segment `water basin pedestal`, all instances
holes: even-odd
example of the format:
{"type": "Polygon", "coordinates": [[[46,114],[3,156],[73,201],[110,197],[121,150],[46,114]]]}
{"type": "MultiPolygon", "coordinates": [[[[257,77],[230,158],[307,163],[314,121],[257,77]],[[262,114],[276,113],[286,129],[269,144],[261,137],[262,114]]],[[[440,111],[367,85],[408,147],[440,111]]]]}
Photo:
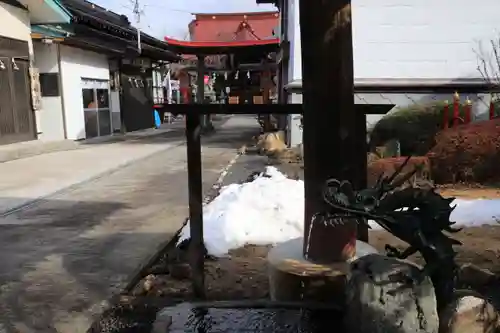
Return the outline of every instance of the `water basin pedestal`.
{"type": "Polygon", "coordinates": [[[358,258],[370,254],[377,253],[376,249],[370,245],[364,242],[356,241],[356,252],[354,257],[348,261],[329,264],[316,263],[304,258],[303,253],[303,238],[298,238],[280,244],[271,249],[268,255],[270,290],[271,299],[277,301],[316,301],[320,302],[324,301],[336,303],[340,305],[344,304],[345,295],[346,277],[350,270],[350,263],[358,258]]]}

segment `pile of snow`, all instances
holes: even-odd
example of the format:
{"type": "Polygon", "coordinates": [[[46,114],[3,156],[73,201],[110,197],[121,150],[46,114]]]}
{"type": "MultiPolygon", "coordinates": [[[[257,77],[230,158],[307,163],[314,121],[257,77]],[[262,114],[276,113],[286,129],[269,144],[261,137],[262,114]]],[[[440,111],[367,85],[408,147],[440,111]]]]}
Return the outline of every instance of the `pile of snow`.
{"type": "MultiPolygon", "coordinates": [[[[304,181],[289,179],[274,167],[267,167],[264,173],[251,182],[240,184],[232,184],[223,188],[218,196],[211,202],[204,207],[204,235],[205,245],[209,254],[216,256],[223,256],[233,249],[241,247],[247,244],[259,245],[276,244],[303,236],[304,198],[304,181]]],[[[486,224],[493,224],[500,219],[500,199],[485,199],[469,200],[457,199],[452,203],[457,206],[451,216],[451,220],[457,222],[456,226],[476,226],[486,224]]],[[[189,223],[181,231],[179,243],[190,238],[189,223]]],[[[369,221],[373,229],[381,229],[376,223],[369,221]]]]}
{"type": "MultiPolygon", "coordinates": [[[[204,207],[204,233],[205,245],[209,254],[216,256],[227,254],[230,249],[238,248],[246,244],[263,245],[279,243],[291,239],[301,237],[303,232],[304,201],[304,181],[289,179],[274,167],[267,167],[264,173],[251,182],[240,184],[232,184],[221,189],[220,194],[211,202],[204,207]]],[[[181,232],[179,242],[189,239],[189,222],[181,232]]]]}
{"type": "Polygon", "coordinates": [[[450,220],[455,221],[457,226],[461,226],[468,227],[495,224],[500,221],[500,199],[475,199],[471,200],[459,199],[455,199],[452,204],[457,206],[455,210],[452,212],[450,220]]]}

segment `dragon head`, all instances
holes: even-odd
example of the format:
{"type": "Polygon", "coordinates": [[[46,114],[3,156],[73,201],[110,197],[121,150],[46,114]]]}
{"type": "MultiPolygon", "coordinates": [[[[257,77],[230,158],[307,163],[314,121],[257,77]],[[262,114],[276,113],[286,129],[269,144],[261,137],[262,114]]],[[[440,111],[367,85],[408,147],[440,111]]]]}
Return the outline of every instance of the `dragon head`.
{"type": "Polygon", "coordinates": [[[413,171],[401,177],[396,181],[396,177],[400,174],[404,167],[408,164],[410,157],[408,157],[395,171],[391,176],[386,177],[382,174],[378,179],[376,183],[373,187],[363,189],[355,191],[349,181],[339,181],[335,179],[328,180],[325,185],[323,195],[325,202],[333,208],[355,215],[359,215],[369,217],[369,213],[376,211],[381,201],[391,192],[403,184],[415,174],[418,170],[417,168],[413,171]]]}
{"type": "Polygon", "coordinates": [[[403,169],[408,163],[411,157],[408,157],[397,169],[393,174],[388,177],[381,175],[373,187],[355,191],[349,181],[340,181],[333,179],[326,182],[323,194],[324,200],[335,211],[331,218],[346,216],[351,216],[370,219],[374,220],[390,233],[392,228],[400,228],[398,221],[419,220],[418,230],[430,234],[444,231],[455,232],[460,230],[451,228],[454,222],[450,222],[450,215],[454,208],[449,205],[455,198],[444,198],[432,189],[425,189],[409,187],[402,188],[403,184],[419,171],[419,166],[410,172],[398,177],[403,169]]]}
{"type": "Polygon", "coordinates": [[[330,206],[341,209],[339,210],[349,209],[352,215],[368,213],[374,210],[378,205],[380,198],[380,194],[377,188],[369,188],[356,191],[353,188],[351,183],[347,181],[340,181],[334,179],[327,181],[324,192],[324,199],[330,206]]]}

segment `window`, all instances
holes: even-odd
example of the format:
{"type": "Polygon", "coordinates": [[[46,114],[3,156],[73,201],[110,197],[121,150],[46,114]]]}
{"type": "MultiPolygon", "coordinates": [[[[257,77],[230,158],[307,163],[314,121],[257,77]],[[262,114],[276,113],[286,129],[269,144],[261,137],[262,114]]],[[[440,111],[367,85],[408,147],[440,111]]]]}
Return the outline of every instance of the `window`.
{"type": "Polygon", "coordinates": [[[108,81],[96,80],[82,79],[82,100],[84,112],[86,138],[90,138],[98,136],[108,135],[112,133],[112,123],[110,110],[109,91],[109,85],[108,81]]]}
{"type": "Polygon", "coordinates": [[[41,95],[43,97],[55,97],[60,96],[59,87],[59,74],[57,73],[40,73],[39,76],[41,95]]]}
{"type": "Polygon", "coordinates": [[[83,90],[82,88],[83,104],[83,108],[86,109],[95,109],[97,104],[96,105],[96,100],[94,92],[94,89],[84,88],[83,90]]]}
{"type": "Polygon", "coordinates": [[[161,104],[165,103],[164,100],[165,99],[164,94],[164,90],[162,76],[160,72],[158,71],[153,70],[152,75],[152,85],[150,86],[152,90],[153,102],[153,104],[161,104]]]}
{"type": "Polygon", "coordinates": [[[109,108],[109,93],[107,89],[98,89],[96,90],[97,94],[97,104],[99,109],[108,108],[109,108]]]}

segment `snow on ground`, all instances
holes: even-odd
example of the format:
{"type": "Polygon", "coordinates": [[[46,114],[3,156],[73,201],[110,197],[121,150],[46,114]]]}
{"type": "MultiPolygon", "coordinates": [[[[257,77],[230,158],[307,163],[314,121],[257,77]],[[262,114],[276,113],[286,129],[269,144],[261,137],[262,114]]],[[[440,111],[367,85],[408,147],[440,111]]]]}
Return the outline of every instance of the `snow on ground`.
{"type": "MultiPolygon", "coordinates": [[[[241,184],[232,184],[222,188],[219,195],[211,202],[204,207],[204,233],[205,245],[209,254],[216,256],[224,256],[229,250],[238,248],[247,244],[260,245],[275,244],[303,236],[304,196],[304,181],[289,179],[274,167],[267,167],[264,173],[253,181],[241,184]]],[[[451,216],[451,220],[457,222],[456,226],[476,226],[486,224],[493,224],[500,219],[500,199],[483,199],[471,200],[457,199],[452,203],[457,206],[451,216]]],[[[189,223],[183,227],[178,243],[190,238],[189,223]]],[[[373,229],[380,229],[376,223],[369,222],[373,229]]]]}

